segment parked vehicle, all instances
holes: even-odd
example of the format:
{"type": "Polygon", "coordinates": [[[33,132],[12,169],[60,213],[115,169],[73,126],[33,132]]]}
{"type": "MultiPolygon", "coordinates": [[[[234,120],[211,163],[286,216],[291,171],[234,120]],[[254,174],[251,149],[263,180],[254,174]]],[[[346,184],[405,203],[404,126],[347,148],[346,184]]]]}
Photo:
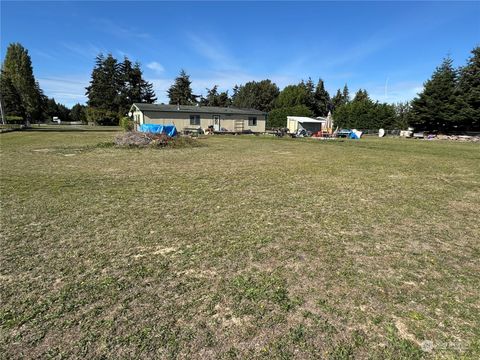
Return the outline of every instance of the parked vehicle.
{"type": "Polygon", "coordinates": [[[350,135],[352,131],[350,130],[352,129],[340,129],[337,133],[337,137],[342,138],[348,138],[350,135]]]}

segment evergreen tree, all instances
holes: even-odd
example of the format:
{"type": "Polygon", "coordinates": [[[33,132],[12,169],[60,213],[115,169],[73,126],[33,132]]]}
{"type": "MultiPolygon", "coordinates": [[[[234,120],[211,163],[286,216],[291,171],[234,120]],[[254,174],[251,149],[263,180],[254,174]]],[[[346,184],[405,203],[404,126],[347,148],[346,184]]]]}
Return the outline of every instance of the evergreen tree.
{"type": "Polygon", "coordinates": [[[133,66],[131,61],[126,56],[121,64],[120,63],[119,70],[120,76],[122,80],[122,87],[120,91],[120,105],[119,112],[123,115],[125,114],[133,103],[152,103],[156,101],[156,99],[152,84],[144,80],[142,71],[138,62],[136,62],[133,66]]]}
{"type": "Polygon", "coordinates": [[[292,107],[300,105],[305,105],[312,111],[312,105],[310,99],[310,95],[308,89],[302,81],[299,85],[289,85],[284,88],[280,93],[275,104],[277,108],[292,107]]]}
{"type": "Polygon", "coordinates": [[[85,123],[87,122],[86,119],[85,106],[82,105],[78,103],[77,104],[73,106],[70,113],[70,117],[72,121],[85,123]]]}
{"type": "Polygon", "coordinates": [[[471,51],[472,55],[468,60],[467,65],[461,68],[460,71],[458,85],[458,109],[457,122],[460,128],[467,130],[471,130],[480,131],[480,46],[477,46],[471,51]]]}
{"type": "Polygon", "coordinates": [[[300,82],[305,84],[306,87],[308,92],[313,95],[315,91],[315,86],[310,76],[307,81],[305,83],[303,82],[304,81],[300,82]]]}
{"type": "Polygon", "coordinates": [[[120,116],[125,116],[132,103],[154,103],[156,99],[152,84],[144,80],[142,71],[138,62],[134,64],[126,57],[120,64],[110,53],[106,58],[103,54],[99,54],[96,58],[95,66],[92,72],[90,84],[86,89],[89,109],[85,111],[89,122],[100,124],[113,124],[117,123],[120,116]]]}
{"type": "Polygon", "coordinates": [[[191,83],[189,75],[182,69],[179,75],[175,80],[174,84],[169,88],[167,92],[170,100],[169,104],[191,105],[197,102],[197,96],[193,95],[191,87],[191,83]]]}
{"type": "Polygon", "coordinates": [[[236,101],[236,99],[238,95],[239,89],[240,89],[238,85],[235,85],[232,90],[233,93],[231,98],[231,102],[233,105],[236,101]]]}
{"type": "Polygon", "coordinates": [[[359,89],[355,95],[353,102],[366,101],[370,100],[369,96],[366,90],[360,89],[359,89]]]}
{"type": "Polygon", "coordinates": [[[345,128],[368,129],[377,129],[381,128],[390,129],[394,128],[396,119],[395,109],[393,105],[385,104],[374,102],[370,99],[366,90],[360,89],[356,94],[353,101],[345,103],[335,109],[334,116],[334,121],[337,126],[345,128]]]}
{"type": "Polygon", "coordinates": [[[277,85],[270,80],[266,79],[258,82],[254,81],[248,82],[244,85],[234,87],[232,100],[233,102],[233,106],[240,108],[249,108],[267,112],[273,109],[275,101],[279,94],[279,89],[277,85]]]}
{"type": "Polygon", "coordinates": [[[343,102],[345,104],[349,102],[350,100],[349,90],[347,84],[345,84],[342,92],[343,102]]]}
{"type": "Polygon", "coordinates": [[[302,80],[299,85],[305,87],[307,96],[306,95],[305,104],[314,114],[314,115],[317,114],[317,105],[315,97],[315,86],[311,78],[309,76],[309,79],[305,82],[302,80]]]}
{"type": "Polygon", "coordinates": [[[431,78],[424,83],[424,90],[412,102],[412,106],[413,124],[419,128],[427,130],[448,130],[454,128],[456,124],[454,120],[458,120],[458,109],[459,105],[457,97],[457,72],[453,67],[452,60],[448,57],[443,60],[441,65],[437,67],[431,78]]]}
{"type": "Polygon", "coordinates": [[[122,102],[122,90],[124,86],[124,77],[117,60],[109,53],[106,58],[101,54],[99,54],[96,59],[96,64],[92,72],[92,78],[89,85],[86,89],[86,95],[88,96],[88,100],[87,104],[91,107],[106,110],[117,113],[122,102]]]}
{"type": "Polygon", "coordinates": [[[206,98],[202,96],[200,100],[200,104],[203,106],[218,106],[217,103],[218,91],[218,87],[219,86],[215,85],[210,89],[206,88],[207,94],[206,98]]]}
{"type": "Polygon", "coordinates": [[[70,113],[70,109],[68,109],[65,105],[61,104],[57,104],[58,108],[58,115],[57,115],[61,120],[62,121],[71,121],[70,113]]]}
{"type": "Polygon", "coordinates": [[[154,103],[157,99],[157,98],[154,91],[153,84],[142,79],[142,83],[141,87],[142,91],[142,95],[141,96],[142,102],[149,103],[154,103]]]}
{"type": "Polygon", "coordinates": [[[330,97],[324,86],[324,83],[322,79],[319,79],[316,87],[314,96],[315,100],[315,114],[318,116],[326,117],[331,109],[332,107],[330,97]]]}
{"type": "Polygon", "coordinates": [[[28,120],[37,120],[41,116],[42,108],[42,93],[38,84],[35,80],[31,60],[27,50],[20,43],[11,43],[7,49],[5,59],[2,65],[1,73],[1,77],[9,80],[4,80],[4,87],[5,91],[9,91],[9,94],[2,94],[2,97],[13,99],[13,97],[20,96],[21,104],[13,111],[18,112],[19,108],[24,108],[24,114],[28,120]]]}
{"type": "Polygon", "coordinates": [[[51,121],[53,117],[58,116],[58,106],[54,98],[45,98],[44,103],[44,108],[45,118],[50,121],[51,121]]]}
{"type": "Polygon", "coordinates": [[[331,102],[333,110],[334,111],[342,105],[344,104],[343,95],[340,89],[338,89],[334,97],[333,96],[331,102]]]}
{"type": "Polygon", "coordinates": [[[0,100],[2,103],[5,116],[25,118],[25,110],[23,106],[21,97],[11,80],[11,79],[4,75],[3,69],[0,76],[0,100]]]}
{"type": "Polygon", "coordinates": [[[228,94],[228,90],[218,94],[217,100],[219,105],[217,105],[223,107],[227,107],[231,106],[231,99],[228,94]]]}
{"type": "Polygon", "coordinates": [[[121,108],[120,112],[123,114],[130,107],[132,103],[137,103],[141,102],[141,71],[137,63],[135,70],[132,63],[126,56],[123,61],[123,62],[119,65],[119,69],[120,75],[122,79],[123,85],[121,91],[121,108]]]}
{"type": "Polygon", "coordinates": [[[209,89],[207,87],[207,96],[205,97],[202,96],[201,101],[200,99],[200,104],[204,106],[213,106],[226,107],[230,106],[231,102],[231,101],[228,95],[228,91],[223,92],[219,93],[218,91],[218,87],[216,84],[213,88],[209,89]]]}

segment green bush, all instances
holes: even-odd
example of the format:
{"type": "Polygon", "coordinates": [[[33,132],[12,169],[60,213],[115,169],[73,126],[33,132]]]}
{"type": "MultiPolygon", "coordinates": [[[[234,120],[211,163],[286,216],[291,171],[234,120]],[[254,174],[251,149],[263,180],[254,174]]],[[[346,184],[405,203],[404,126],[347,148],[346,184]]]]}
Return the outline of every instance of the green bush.
{"type": "Polygon", "coordinates": [[[134,122],[131,118],[127,117],[122,117],[119,123],[120,127],[126,131],[130,131],[134,130],[134,122]]]}
{"type": "Polygon", "coordinates": [[[87,120],[89,124],[102,125],[119,125],[119,117],[118,113],[111,111],[103,109],[88,107],[86,110],[87,120]]]}
{"type": "Polygon", "coordinates": [[[20,116],[11,116],[7,115],[5,118],[6,123],[9,124],[24,124],[25,122],[24,118],[20,116]]]}

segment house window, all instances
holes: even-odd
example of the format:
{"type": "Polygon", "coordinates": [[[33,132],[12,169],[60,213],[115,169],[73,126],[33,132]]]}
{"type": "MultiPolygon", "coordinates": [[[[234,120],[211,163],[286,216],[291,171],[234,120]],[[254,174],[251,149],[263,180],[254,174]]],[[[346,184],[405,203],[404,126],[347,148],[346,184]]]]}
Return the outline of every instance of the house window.
{"type": "Polygon", "coordinates": [[[190,115],[190,125],[200,125],[200,115],[190,115]]]}
{"type": "Polygon", "coordinates": [[[257,126],[257,118],[255,117],[249,117],[248,120],[248,125],[251,126],[257,126]]]}

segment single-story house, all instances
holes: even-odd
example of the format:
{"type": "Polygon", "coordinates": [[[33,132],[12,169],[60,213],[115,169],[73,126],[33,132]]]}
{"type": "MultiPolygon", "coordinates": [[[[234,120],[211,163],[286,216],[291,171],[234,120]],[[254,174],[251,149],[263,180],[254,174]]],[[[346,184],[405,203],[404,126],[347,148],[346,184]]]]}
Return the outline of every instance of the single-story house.
{"type": "Polygon", "coordinates": [[[207,129],[210,125],[217,131],[241,132],[248,130],[255,132],[265,132],[267,114],[263,112],[253,109],[245,109],[229,107],[196,106],[184,105],[174,105],[156,104],[134,103],[131,108],[129,114],[133,119],[137,127],[143,124],[150,124],[175,125],[178,132],[190,131],[200,129],[207,129]]]}
{"type": "Polygon", "coordinates": [[[299,130],[304,129],[313,133],[315,133],[322,130],[322,125],[323,127],[326,121],[325,119],[319,120],[321,119],[314,119],[309,117],[293,116],[287,116],[287,127],[290,133],[295,133],[299,130]]]}

